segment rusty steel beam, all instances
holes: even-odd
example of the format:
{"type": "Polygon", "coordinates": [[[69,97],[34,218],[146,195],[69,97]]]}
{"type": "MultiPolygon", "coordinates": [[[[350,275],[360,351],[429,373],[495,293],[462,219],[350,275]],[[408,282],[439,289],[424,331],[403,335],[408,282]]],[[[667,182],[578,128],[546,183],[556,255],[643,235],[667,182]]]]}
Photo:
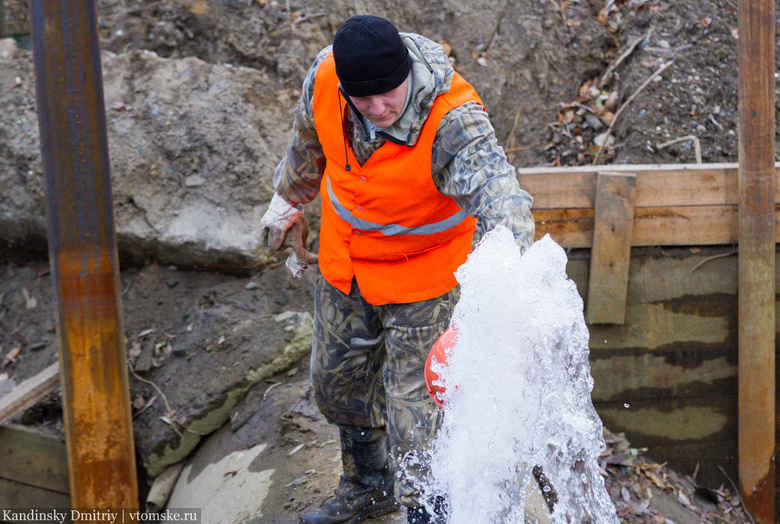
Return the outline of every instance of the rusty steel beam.
{"type": "Polygon", "coordinates": [[[775,204],[775,173],[774,169],[775,137],[774,69],[775,65],[775,0],[740,0],[738,8],[739,110],[739,314],[738,345],[739,406],[738,439],[739,487],[747,509],[759,523],[775,523],[775,204]]]}
{"type": "Polygon", "coordinates": [[[94,0],[32,0],[31,5],[38,113],[45,181],[50,261],[55,298],[72,507],[80,509],[138,509],[138,491],[121,308],[118,263],[114,224],[101,67],[98,42],[97,17],[94,0]]]}

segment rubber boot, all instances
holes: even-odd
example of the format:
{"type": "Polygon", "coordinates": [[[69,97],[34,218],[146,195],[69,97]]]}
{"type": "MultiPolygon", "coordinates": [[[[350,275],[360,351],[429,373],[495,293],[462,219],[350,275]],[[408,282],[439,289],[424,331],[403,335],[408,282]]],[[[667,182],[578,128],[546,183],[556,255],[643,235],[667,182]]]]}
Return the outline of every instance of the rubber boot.
{"type": "Polygon", "coordinates": [[[407,513],[407,524],[443,524],[446,522],[448,511],[446,500],[440,496],[436,496],[433,503],[433,514],[429,513],[425,506],[409,507],[407,513]]]}
{"type": "Polygon", "coordinates": [[[368,442],[361,442],[351,438],[348,430],[340,428],[343,472],[336,493],[319,507],[299,515],[301,524],[354,524],[370,518],[387,514],[397,510],[400,506],[394,496],[394,473],[387,446],[387,437],[368,442]]]}

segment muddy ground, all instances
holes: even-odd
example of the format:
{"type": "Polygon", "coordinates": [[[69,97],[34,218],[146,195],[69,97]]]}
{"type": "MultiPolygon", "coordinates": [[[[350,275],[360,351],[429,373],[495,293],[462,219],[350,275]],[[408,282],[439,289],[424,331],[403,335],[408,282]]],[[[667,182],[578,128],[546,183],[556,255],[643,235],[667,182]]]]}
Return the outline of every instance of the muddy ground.
{"type": "MultiPolygon", "coordinates": [[[[658,0],[537,2],[532,5],[503,2],[432,1],[423,5],[389,0],[357,3],[344,0],[328,3],[255,0],[100,0],[101,49],[131,64],[142,61],[122,58],[144,49],[171,60],[195,57],[208,63],[250,68],[264,73],[264,82],[284,94],[282,111],[289,115],[305,71],[319,49],[329,43],[339,24],[351,14],[370,12],[391,18],[401,30],[419,32],[448,45],[455,66],[481,93],[509,157],[517,167],[617,163],[694,163],[698,142],[702,162],[737,162],[737,0],[675,2],[658,0]],[[665,70],[642,88],[643,83],[664,66],[665,70]],[[684,137],[688,140],[668,146],[663,143],[684,137]]],[[[296,281],[272,258],[250,272],[197,271],[172,263],[155,261],[154,255],[123,252],[122,296],[141,478],[142,497],[156,474],[171,460],[160,448],[176,440],[176,430],[221,409],[216,435],[191,444],[215,461],[234,452],[268,444],[252,466],[276,469],[260,515],[247,509],[240,521],[294,523],[296,512],[325,498],[337,483],[338,450],[335,431],[322,420],[312,402],[305,354],[268,366],[267,351],[281,352],[299,338],[311,305],[313,271],[296,281]],[[265,366],[265,376],[254,382],[247,380],[246,370],[265,366]]],[[[3,247],[0,274],[0,380],[0,394],[58,359],[50,277],[41,244],[32,239],[20,253],[19,244],[3,247]]],[[[702,516],[709,506],[696,504],[683,473],[617,463],[611,466],[608,486],[626,522],[743,522],[728,482],[715,493],[722,507],[713,511],[719,516],[702,516]],[[664,492],[646,471],[668,473],[664,492]]],[[[63,428],[57,391],[16,420],[58,433],[63,428]]],[[[190,149],[168,160],[182,179],[202,173],[190,149]]],[[[284,152],[277,137],[269,154],[258,161],[266,171],[257,173],[258,183],[268,185],[271,167],[284,152]]],[[[41,174],[36,158],[15,158],[6,169],[41,174]]],[[[0,157],[7,154],[3,144],[14,132],[0,130],[0,157]]],[[[188,130],[197,127],[184,113],[179,120],[188,130]]],[[[13,86],[0,95],[5,103],[14,93],[13,86]]],[[[220,127],[207,127],[204,132],[220,136],[220,127]]],[[[146,129],[151,137],[159,130],[150,123],[146,129]]],[[[286,133],[290,122],[274,122],[286,133]]],[[[219,146],[231,151],[227,137],[219,146]]]]}

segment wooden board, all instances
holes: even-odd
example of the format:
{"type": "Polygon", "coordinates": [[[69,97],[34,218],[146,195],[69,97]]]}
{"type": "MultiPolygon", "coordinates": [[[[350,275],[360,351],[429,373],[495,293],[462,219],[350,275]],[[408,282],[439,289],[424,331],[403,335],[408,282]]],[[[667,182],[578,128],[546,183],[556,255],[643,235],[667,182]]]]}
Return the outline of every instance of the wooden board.
{"type": "Polygon", "coordinates": [[[2,424],[10,419],[18,413],[30,407],[47,394],[55,389],[59,383],[59,362],[53,364],[37,375],[26,380],[17,386],[7,394],[0,398],[0,424],[2,424]]]}
{"type": "MultiPolygon", "coordinates": [[[[632,256],[629,268],[629,284],[627,302],[634,304],[667,301],[682,302],[686,297],[702,295],[720,296],[729,295],[737,297],[737,256],[734,248],[730,246],[715,247],[675,248],[662,250],[654,248],[636,248],[632,250],[632,256]]],[[[587,297],[589,265],[589,250],[574,250],[569,252],[569,261],[567,265],[567,274],[576,284],[582,297],[587,297]]],[[[780,283],[780,265],[775,279],[780,283]]]]}
{"type": "MultiPolygon", "coordinates": [[[[633,246],[662,246],[719,245],[736,243],[738,230],[738,177],[737,164],[704,164],[700,165],[666,165],[610,166],[610,171],[618,173],[636,173],[636,221],[634,225],[633,246]]],[[[598,171],[604,171],[604,166],[586,166],[575,168],[539,168],[518,170],[518,182],[534,197],[533,212],[537,229],[537,240],[548,233],[563,247],[584,248],[592,246],[598,171]]],[[[776,241],[780,242],[780,223],[776,241]]],[[[780,177],[780,163],[775,175],[780,177]]],[[[775,202],[780,203],[780,195],[775,202]]]]}
{"type": "MultiPolygon", "coordinates": [[[[637,177],[637,207],[665,207],[738,205],[738,172],[736,163],[725,164],[629,165],[609,165],[609,171],[619,173],[635,173],[637,177]]],[[[597,173],[605,170],[605,166],[582,166],[563,168],[526,168],[517,170],[519,185],[534,197],[534,209],[593,208],[595,201],[597,173]]],[[[777,175],[780,180],[780,164],[776,164],[777,175]]],[[[775,201],[780,204],[780,193],[775,201]]]]}
{"type": "Polygon", "coordinates": [[[626,298],[634,218],[634,207],[636,192],[636,175],[628,173],[598,173],[593,243],[590,263],[589,282],[586,318],[588,323],[607,324],[623,324],[625,318],[626,298]]]}
{"type": "Polygon", "coordinates": [[[594,385],[592,396],[593,402],[626,402],[683,399],[707,396],[715,392],[737,396],[737,348],[716,349],[691,347],[686,349],[673,349],[653,352],[617,351],[592,352],[590,362],[594,385]]]}
{"type": "Polygon", "coordinates": [[[737,404],[736,395],[718,395],[714,394],[706,397],[646,401],[595,403],[596,408],[605,426],[614,432],[629,432],[632,436],[628,438],[637,446],[654,446],[664,444],[679,444],[683,442],[718,442],[736,439],[737,425],[737,404]]]}
{"type": "MultiPolygon", "coordinates": [[[[634,251],[629,268],[625,325],[589,325],[591,354],[598,357],[616,354],[642,354],[652,352],[698,349],[724,350],[737,348],[737,287],[736,283],[737,259],[730,248],[677,248],[664,256],[660,250],[647,248],[634,251]]],[[[577,286],[581,296],[588,297],[589,262],[586,252],[572,252],[569,258],[567,273],[577,286]]]]}
{"type": "Polygon", "coordinates": [[[9,424],[0,427],[0,479],[10,482],[17,482],[29,487],[34,487],[67,495],[69,491],[69,481],[66,449],[64,440],[42,434],[36,430],[26,427],[9,424]]]}
{"type": "Polygon", "coordinates": [[[33,509],[46,510],[56,509],[60,511],[70,509],[71,504],[69,495],[27,485],[12,481],[8,481],[0,478],[0,509],[16,509],[29,510],[33,509]]]}
{"type": "MultiPolygon", "coordinates": [[[[736,206],[689,206],[674,208],[636,208],[632,246],[695,246],[736,244],[738,234],[738,211],[736,206]]],[[[561,246],[567,248],[588,248],[592,246],[595,209],[534,209],[533,214],[536,224],[536,241],[548,234],[561,246]]],[[[777,217],[777,227],[780,228],[780,213],[777,217]]],[[[776,238],[780,244],[780,232],[776,238]]]]}

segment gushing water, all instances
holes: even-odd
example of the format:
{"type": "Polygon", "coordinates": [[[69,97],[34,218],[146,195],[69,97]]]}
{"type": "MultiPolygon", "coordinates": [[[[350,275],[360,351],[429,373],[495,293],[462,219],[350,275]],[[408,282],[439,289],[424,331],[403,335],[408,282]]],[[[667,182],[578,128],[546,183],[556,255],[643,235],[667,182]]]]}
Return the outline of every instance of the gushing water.
{"type": "Polygon", "coordinates": [[[446,365],[437,369],[446,390],[444,424],[433,446],[431,461],[433,478],[430,491],[444,496],[450,505],[450,524],[546,522],[559,523],[618,523],[618,518],[599,471],[597,459],[605,447],[601,422],[590,400],[593,384],[588,359],[588,331],[583,318],[583,304],[574,284],[566,275],[567,254],[548,235],[521,254],[509,230],[500,226],[487,235],[456,274],[461,286],[461,297],[452,320],[459,333],[446,365]],[[528,512],[532,504],[529,486],[543,491],[547,502],[543,512],[528,512]],[[535,479],[541,473],[549,482],[538,489],[535,479]],[[553,504],[553,512],[547,515],[549,504],[553,504]]]}

